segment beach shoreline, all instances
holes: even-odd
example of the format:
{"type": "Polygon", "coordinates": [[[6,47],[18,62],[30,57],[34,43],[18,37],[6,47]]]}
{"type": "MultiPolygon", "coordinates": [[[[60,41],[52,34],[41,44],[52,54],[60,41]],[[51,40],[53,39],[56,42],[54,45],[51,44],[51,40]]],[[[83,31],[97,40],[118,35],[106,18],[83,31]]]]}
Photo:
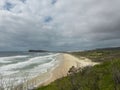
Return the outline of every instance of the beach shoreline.
{"type": "Polygon", "coordinates": [[[58,79],[63,77],[67,76],[69,69],[73,66],[76,68],[83,68],[87,66],[93,66],[97,64],[98,64],[100,63],[92,62],[90,59],[86,58],[79,59],[72,55],[68,54],[60,54],[58,58],[59,61],[60,59],[59,64],[59,65],[50,72],[50,77],[40,84],[39,87],[41,86],[45,86],[51,83],[52,82],[53,82],[58,79]]]}
{"type": "Polygon", "coordinates": [[[15,88],[18,88],[18,90],[22,90],[21,88],[25,88],[23,90],[26,90],[26,88],[35,89],[33,88],[38,88],[42,86],[45,86],[51,83],[60,78],[64,77],[68,75],[68,72],[73,65],[76,69],[82,68],[81,69],[87,66],[93,66],[97,64],[98,64],[100,63],[93,62],[89,59],[84,57],[80,58],[78,58],[70,54],[69,54],[61,53],[63,54],[59,54],[57,58],[55,59],[59,61],[58,62],[55,67],[50,70],[48,70],[48,72],[41,74],[43,75],[38,75],[38,76],[29,80],[23,84],[21,85],[23,86],[19,85],[15,88]]]}

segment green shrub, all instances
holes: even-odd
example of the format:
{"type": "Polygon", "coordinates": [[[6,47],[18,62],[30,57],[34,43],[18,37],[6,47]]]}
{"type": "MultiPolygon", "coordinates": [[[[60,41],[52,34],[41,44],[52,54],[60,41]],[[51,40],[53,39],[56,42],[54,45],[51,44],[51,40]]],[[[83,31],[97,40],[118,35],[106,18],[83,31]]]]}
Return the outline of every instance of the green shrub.
{"type": "Polygon", "coordinates": [[[73,55],[74,55],[79,58],[80,56],[84,56],[89,58],[91,59],[92,57],[93,61],[101,61],[101,63],[102,64],[91,67],[86,67],[81,71],[72,75],[70,75],[66,77],[64,77],[55,81],[49,85],[47,86],[41,87],[38,89],[36,90],[120,90],[120,50],[112,50],[108,49],[110,50],[96,50],[92,51],[82,52],[70,53],[73,55]]]}

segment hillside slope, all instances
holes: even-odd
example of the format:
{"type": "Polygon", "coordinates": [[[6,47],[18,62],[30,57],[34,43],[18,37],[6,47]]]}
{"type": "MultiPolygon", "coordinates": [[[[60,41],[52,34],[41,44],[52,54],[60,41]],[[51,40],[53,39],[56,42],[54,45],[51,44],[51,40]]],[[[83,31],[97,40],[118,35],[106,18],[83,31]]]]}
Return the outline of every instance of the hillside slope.
{"type": "Polygon", "coordinates": [[[83,69],[83,70],[68,76],[62,78],[57,80],[56,81],[52,83],[47,86],[41,87],[38,89],[36,90],[120,90],[120,49],[116,48],[112,49],[103,49],[95,50],[80,52],[69,53],[79,58],[84,57],[86,57],[92,60],[98,62],[102,62],[100,63],[102,64],[91,67],[87,67],[83,69]]]}

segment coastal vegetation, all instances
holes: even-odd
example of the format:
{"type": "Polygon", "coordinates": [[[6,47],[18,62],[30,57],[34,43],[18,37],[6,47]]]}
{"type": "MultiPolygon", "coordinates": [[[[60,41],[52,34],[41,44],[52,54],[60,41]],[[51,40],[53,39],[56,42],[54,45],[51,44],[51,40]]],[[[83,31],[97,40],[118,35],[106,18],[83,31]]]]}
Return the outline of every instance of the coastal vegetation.
{"type": "Polygon", "coordinates": [[[70,74],[67,76],[59,79],[46,86],[43,86],[37,89],[38,90],[120,90],[120,48],[110,48],[108,49],[99,49],[86,51],[78,52],[73,52],[68,54],[70,54],[77,57],[77,58],[86,57],[90,59],[95,62],[100,62],[101,64],[93,66],[88,66],[77,72],[74,72],[73,70],[72,74],[70,74]]]}

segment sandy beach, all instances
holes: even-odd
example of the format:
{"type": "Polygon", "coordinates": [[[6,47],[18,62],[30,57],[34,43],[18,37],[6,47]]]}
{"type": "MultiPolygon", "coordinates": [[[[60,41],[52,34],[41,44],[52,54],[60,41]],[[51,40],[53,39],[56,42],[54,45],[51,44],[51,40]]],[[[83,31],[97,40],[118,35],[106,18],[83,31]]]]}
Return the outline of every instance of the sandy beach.
{"type": "Polygon", "coordinates": [[[93,62],[89,59],[87,58],[83,58],[79,59],[69,54],[61,54],[59,57],[60,62],[58,66],[58,67],[55,68],[50,74],[51,74],[49,78],[50,79],[48,79],[41,84],[40,86],[43,85],[43,86],[47,85],[52,82],[59,78],[66,76],[69,70],[72,66],[75,66],[77,68],[82,68],[88,66],[93,66],[97,64],[98,64],[100,63],[93,62]]]}
{"type": "Polygon", "coordinates": [[[49,84],[57,79],[61,78],[65,76],[67,76],[68,72],[73,65],[75,68],[81,68],[81,69],[87,66],[93,66],[97,64],[98,64],[100,63],[93,62],[89,59],[84,57],[76,58],[76,57],[69,54],[59,54],[57,58],[58,62],[57,66],[53,69],[51,70],[47,70],[49,71],[36,77],[30,80],[29,80],[23,84],[17,86],[15,90],[26,90],[26,88],[30,88],[31,89],[36,88],[42,86],[48,85],[49,84]]]}

